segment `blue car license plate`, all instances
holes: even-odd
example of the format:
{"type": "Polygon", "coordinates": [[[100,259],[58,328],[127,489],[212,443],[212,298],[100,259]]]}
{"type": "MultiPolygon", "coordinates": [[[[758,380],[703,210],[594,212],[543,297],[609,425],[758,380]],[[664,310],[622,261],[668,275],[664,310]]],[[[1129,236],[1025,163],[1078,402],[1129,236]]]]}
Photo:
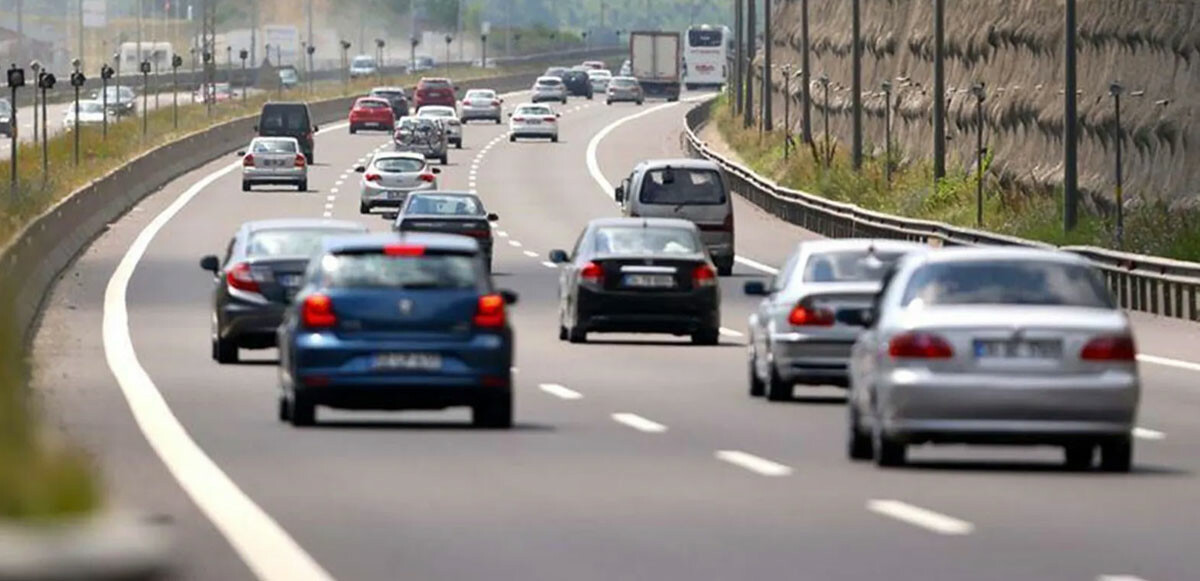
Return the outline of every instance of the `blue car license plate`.
{"type": "Polygon", "coordinates": [[[441,355],[434,353],[382,353],[374,356],[372,363],[372,369],[383,371],[393,371],[397,370],[412,371],[436,371],[441,369],[443,364],[441,355]]]}

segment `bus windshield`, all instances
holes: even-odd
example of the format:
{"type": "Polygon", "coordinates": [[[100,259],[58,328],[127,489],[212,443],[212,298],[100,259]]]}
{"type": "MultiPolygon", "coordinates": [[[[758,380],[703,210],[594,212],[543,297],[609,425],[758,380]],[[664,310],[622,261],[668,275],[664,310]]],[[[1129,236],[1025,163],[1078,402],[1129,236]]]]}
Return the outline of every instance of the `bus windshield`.
{"type": "Polygon", "coordinates": [[[722,47],[723,35],[721,30],[696,29],[688,30],[688,45],[692,47],[722,47]]]}

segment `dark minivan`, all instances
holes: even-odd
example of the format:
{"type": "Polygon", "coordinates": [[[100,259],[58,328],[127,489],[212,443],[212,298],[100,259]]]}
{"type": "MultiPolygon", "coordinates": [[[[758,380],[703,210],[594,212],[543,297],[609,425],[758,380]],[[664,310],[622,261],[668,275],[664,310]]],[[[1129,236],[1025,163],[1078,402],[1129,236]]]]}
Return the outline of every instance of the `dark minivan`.
{"type": "Polygon", "coordinates": [[[291,102],[269,102],[263,106],[258,123],[255,127],[255,131],[262,137],[294,137],[300,144],[309,165],[314,164],[314,135],[319,129],[313,122],[307,104],[291,102]]]}

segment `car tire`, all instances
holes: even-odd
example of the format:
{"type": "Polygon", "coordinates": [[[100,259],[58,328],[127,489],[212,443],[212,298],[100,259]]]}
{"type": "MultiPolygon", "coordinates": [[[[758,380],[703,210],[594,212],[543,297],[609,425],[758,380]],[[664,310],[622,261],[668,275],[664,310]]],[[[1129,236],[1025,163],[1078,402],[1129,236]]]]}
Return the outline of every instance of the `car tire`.
{"type": "Polygon", "coordinates": [[[278,399],[278,419],[282,422],[289,422],[291,418],[291,407],[290,402],[285,395],[281,394],[278,399]]]}
{"type": "Polygon", "coordinates": [[[568,331],[565,326],[560,324],[559,329],[558,337],[560,341],[564,341],[568,340],[568,331]]]}
{"type": "Polygon", "coordinates": [[[636,102],[637,106],[642,106],[644,105],[644,101],[642,100],[640,100],[636,102]]]}
{"type": "Polygon", "coordinates": [[[1104,472],[1125,473],[1132,471],[1133,442],[1131,436],[1124,436],[1100,443],[1100,467],[1104,472]]]}
{"type": "Polygon", "coordinates": [[[1065,466],[1071,470],[1086,470],[1091,468],[1094,459],[1095,447],[1088,442],[1083,444],[1067,444],[1064,448],[1065,466]]]}
{"type": "Polygon", "coordinates": [[[305,180],[298,183],[298,191],[301,192],[307,192],[308,190],[308,184],[307,180],[305,180]]]}
{"type": "Polygon", "coordinates": [[[567,98],[563,98],[561,102],[564,106],[565,105],[568,103],[568,99],[567,98]]]}
{"type": "Polygon", "coordinates": [[[239,362],[239,353],[238,346],[234,341],[217,338],[212,340],[212,356],[214,360],[221,364],[234,364],[239,362]]]}
{"type": "Polygon", "coordinates": [[[461,140],[459,140],[455,142],[455,144],[456,148],[460,150],[463,148],[463,144],[461,140]]]}
{"type": "Polygon", "coordinates": [[[779,375],[772,364],[770,367],[769,380],[767,383],[766,395],[768,400],[774,402],[782,402],[791,400],[793,395],[793,384],[785,382],[779,375]]]}
{"type": "Polygon", "coordinates": [[[724,277],[732,276],[734,265],[734,258],[729,258],[727,259],[723,258],[716,262],[717,271],[719,276],[724,277]]]}
{"type": "Polygon", "coordinates": [[[904,465],[906,461],[906,445],[884,434],[881,428],[877,426],[873,431],[872,439],[873,455],[875,463],[881,467],[895,467],[904,465]]]}
{"type": "Polygon", "coordinates": [[[511,392],[510,394],[476,405],[472,407],[472,423],[476,428],[497,429],[504,429],[511,428],[513,424],[513,402],[511,392]]]}
{"type": "Polygon", "coordinates": [[[360,214],[369,214],[371,211],[371,206],[365,203],[360,202],[360,214]]]}
{"type": "Polygon", "coordinates": [[[249,192],[253,189],[250,183],[246,181],[242,181],[242,191],[245,192],[249,192]]]}
{"type": "Polygon", "coordinates": [[[874,456],[874,450],[871,435],[863,432],[858,412],[852,402],[847,402],[848,417],[847,424],[847,453],[850,460],[871,460],[874,456]]]}
{"type": "Polygon", "coordinates": [[[304,396],[302,392],[294,392],[290,405],[290,415],[289,420],[292,426],[297,427],[304,427],[316,425],[316,406],[308,397],[304,396]]]}
{"type": "Polygon", "coordinates": [[[502,120],[501,117],[496,117],[494,121],[496,125],[497,124],[502,124],[502,120]]]}
{"type": "Polygon", "coordinates": [[[691,337],[692,343],[696,345],[711,346],[719,344],[719,339],[720,333],[718,328],[707,328],[693,333],[691,337]]]}
{"type": "Polygon", "coordinates": [[[351,125],[349,128],[349,134],[353,135],[357,133],[357,129],[355,126],[351,125]]]}
{"type": "Polygon", "coordinates": [[[752,355],[749,360],[748,367],[749,389],[749,395],[752,397],[763,397],[766,392],[766,384],[758,376],[756,370],[756,356],[752,355]]]}
{"type": "Polygon", "coordinates": [[[610,100],[606,100],[606,104],[607,106],[611,106],[612,105],[612,101],[610,100]]]}
{"type": "Polygon", "coordinates": [[[577,321],[568,329],[567,340],[573,344],[582,344],[587,342],[587,331],[577,321]]]}
{"type": "Polygon", "coordinates": [[[553,135],[552,137],[551,135],[550,141],[553,143],[557,143],[559,142],[559,138],[558,135],[553,135]]]}
{"type": "Polygon", "coordinates": [[[510,134],[509,137],[509,141],[512,142],[516,142],[517,138],[518,137],[514,134],[510,134]]]}
{"type": "Polygon", "coordinates": [[[593,100],[594,97],[593,94],[588,94],[587,97],[588,100],[593,100]]]}

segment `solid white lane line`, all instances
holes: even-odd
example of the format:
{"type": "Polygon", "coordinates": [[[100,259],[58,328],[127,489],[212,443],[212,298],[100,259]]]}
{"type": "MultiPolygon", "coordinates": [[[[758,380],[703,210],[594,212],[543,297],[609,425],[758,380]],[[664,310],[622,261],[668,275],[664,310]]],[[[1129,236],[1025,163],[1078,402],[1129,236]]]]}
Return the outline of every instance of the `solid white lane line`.
{"type": "Polygon", "coordinates": [[[972,523],[909,504],[898,500],[881,500],[875,499],[867,503],[868,510],[900,521],[944,535],[965,535],[970,533],[975,529],[972,523]]]}
{"type": "Polygon", "coordinates": [[[1097,581],[1147,581],[1139,577],[1130,575],[1102,575],[1097,577],[1097,581]]]}
{"type": "Polygon", "coordinates": [[[662,433],[668,431],[666,426],[645,418],[632,413],[615,413],[610,417],[617,422],[646,433],[662,433]]]}
{"type": "Polygon", "coordinates": [[[535,258],[539,255],[535,252],[526,250],[527,251],[524,251],[525,256],[532,258],[535,258]]]}
{"type": "Polygon", "coordinates": [[[788,476],[793,473],[793,469],[785,465],[768,460],[745,452],[732,450],[722,450],[715,453],[715,458],[765,476],[774,477],[788,476]]]}
{"type": "Polygon", "coordinates": [[[575,400],[580,399],[584,396],[582,394],[558,384],[540,384],[538,388],[545,392],[565,400],[575,400]]]}
{"type": "Polygon", "coordinates": [[[721,327],[719,330],[720,334],[724,336],[736,338],[744,337],[743,333],[729,328],[721,327]]]}
{"type": "Polygon", "coordinates": [[[768,274],[775,275],[779,274],[779,270],[770,266],[739,255],[735,257],[735,261],[743,265],[760,271],[768,274]]]}
{"type": "Polygon", "coordinates": [[[1191,371],[1200,372],[1200,364],[1191,362],[1143,354],[1139,354],[1137,358],[1139,362],[1148,363],[1176,368],[1191,371]]]}
{"type": "Polygon", "coordinates": [[[1133,431],[1133,436],[1140,439],[1150,440],[1154,441],[1166,439],[1166,434],[1162,432],[1146,428],[1136,427],[1133,431]]]}
{"type": "MultiPolygon", "coordinates": [[[[141,365],[131,337],[127,299],[129,283],[140,261],[160,231],[193,199],[218,179],[233,172],[240,165],[236,162],[215,170],[190,187],[152,220],[138,235],[118,264],[105,289],[102,332],[106,361],[142,434],[184,491],[230,544],[258,579],[265,581],[332,581],[332,577],[267,513],[243,492],[191,437],[169,406],[147,372],[141,365]]],[[[328,126],[325,131],[345,128],[347,123],[328,126]]]]}

